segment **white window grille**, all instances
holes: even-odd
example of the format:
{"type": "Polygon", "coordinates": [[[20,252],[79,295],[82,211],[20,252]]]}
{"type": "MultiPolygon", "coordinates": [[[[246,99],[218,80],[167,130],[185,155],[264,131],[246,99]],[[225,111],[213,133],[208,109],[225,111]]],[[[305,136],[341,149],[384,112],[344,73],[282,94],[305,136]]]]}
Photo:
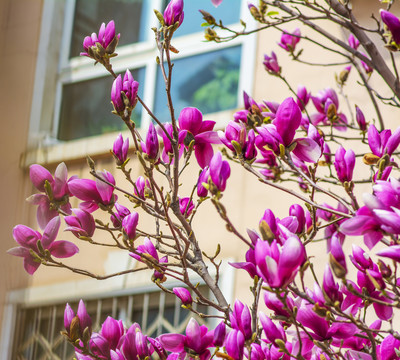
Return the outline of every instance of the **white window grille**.
{"type": "MultiPolygon", "coordinates": [[[[128,327],[135,322],[139,323],[144,334],[154,337],[166,332],[175,333],[183,333],[190,317],[196,317],[193,313],[181,307],[181,302],[175,295],[162,292],[151,292],[153,293],[134,294],[86,300],[85,304],[93,322],[93,331],[99,331],[102,324],[108,316],[123,320],[125,326],[128,327]]],[[[27,306],[19,306],[17,312],[12,359],[23,360],[69,360],[74,358],[74,349],[60,333],[64,328],[64,316],[65,302],[56,304],[31,307],[27,306]]],[[[207,307],[193,304],[193,308],[207,315],[207,307]]],[[[78,301],[70,303],[75,312],[78,306],[78,301]]],[[[199,323],[204,323],[204,319],[196,318],[199,323]]],[[[205,291],[205,287],[200,287],[201,290],[205,291]]]]}

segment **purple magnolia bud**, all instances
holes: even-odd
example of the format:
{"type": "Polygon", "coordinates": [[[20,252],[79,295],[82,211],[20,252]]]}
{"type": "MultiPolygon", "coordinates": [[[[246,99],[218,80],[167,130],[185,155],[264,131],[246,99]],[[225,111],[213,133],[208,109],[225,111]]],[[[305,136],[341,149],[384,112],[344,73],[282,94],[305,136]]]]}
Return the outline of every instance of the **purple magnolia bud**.
{"type": "Polygon", "coordinates": [[[149,349],[147,343],[147,336],[143,335],[142,331],[137,331],[135,335],[135,340],[137,352],[138,359],[141,360],[149,359],[150,354],[149,349]]]}
{"type": "Polygon", "coordinates": [[[233,310],[230,316],[231,323],[233,328],[242,332],[246,341],[252,337],[251,317],[251,313],[248,307],[238,300],[236,300],[234,306],[233,310]]]}
{"type": "Polygon", "coordinates": [[[74,312],[68,303],[67,303],[65,308],[64,315],[64,326],[68,334],[70,331],[70,326],[72,321],[75,316],[75,314],[74,312]]]}
{"type": "Polygon", "coordinates": [[[281,325],[278,324],[278,325],[273,322],[268,316],[261,312],[259,314],[259,318],[263,328],[265,334],[269,342],[275,344],[275,340],[279,339],[285,342],[286,342],[286,335],[284,330],[281,325]]]}
{"type": "Polygon", "coordinates": [[[299,85],[297,91],[297,104],[302,111],[304,110],[310,99],[311,95],[311,93],[307,91],[306,87],[302,85],[299,85]]]}
{"type": "Polygon", "coordinates": [[[272,51],[271,54],[271,56],[264,54],[264,59],[263,63],[267,72],[274,75],[279,75],[281,70],[281,67],[279,66],[276,54],[272,51]]]}
{"type": "MultiPolygon", "coordinates": [[[[166,281],[166,278],[162,270],[158,271],[159,270],[155,270],[152,277],[154,281],[158,280],[162,282],[166,281]]],[[[168,257],[166,256],[160,258],[159,263],[162,264],[168,263],[168,257]]]]}
{"type": "Polygon", "coordinates": [[[197,183],[197,195],[200,197],[206,197],[208,193],[208,191],[203,185],[203,183],[208,184],[208,180],[210,175],[209,168],[207,165],[201,172],[197,183]]]}
{"type": "Polygon", "coordinates": [[[201,112],[197,108],[193,107],[187,107],[183,109],[182,110],[178,118],[180,130],[181,129],[186,130],[192,134],[192,135],[196,135],[200,132],[203,122],[203,116],[201,112]]]}
{"type": "Polygon", "coordinates": [[[215,329],[214,331],[213,344],[215,347],[219,347],[223,346],[226,335],[226,327],[224,321],[221,321],[215,329]]]}
{"type": "Polygon", "coordinates": [[[102,325],[100,333],[108,342],[111,350],[116,350],[118,344],[120,340],[124,333],[124,329],[123,325],[122,320],[116,320],[109,316],[107,318],[102,325]]]}
{"type": "Polygon", "coordinates": [[[87,56],[96,60],[97,61],[103,61],[109,57],[107,56],[113,54],[117,45],[120,34],[116,36],[115,31],[115,24],[112,19],[106,26],[104,22],[100,27],[98,35],[94,33],[90,36],[85,36],[83,43],[83,47],[85,51],[80,53],[81,56],[87,56]],[[100,48],[99,50],[98,45],[100,48]]]}
{"type": "Polygon", "coordinates": [[[195,206],[191,198],[187,197],[183,197],[185,198],[179,198],[179,205],[181,214],[185,216],[186,218],[190,216],[195,206]]]}
{"type": "Polygon", "coordinates": [[[342,183],[351,181],[353,176],[353,172],[355,165],[355,155],[354,150],[350,149],[346,151],[342,146],[335,152],[335,163],[334,163],[338,178],[342,183]]]}
{"type": "Polygon", "coordinates": [[[227,336],[225,342],[225,347],[226,351],[231,358],[235,360],[242,360],[243,357],[244,347],[245,340],[243,335],[240,331],[236,330],[232,330],[227,336]]]}
{"type": "MultiPolygon", "coordinates": [[[[363,61],[361,59],[360,61],[362,66],[367,74],[369,75],[373,72],[373,68],[369,65],[363,61]]],[[[369,57],[365,54],[366,53],[360,51],[361,54],[367,58],[369,57]]]]}
{"type": "Polygon", "coordinates": [[[143,143],[142,142],[143,151],[147,154],[148,158],[154,160],[158,159],[159,149],[159,143],[157,133],[153,123],[150,123],[149,128],[147,135],[145,144],[143,143]]]}
{"type": "Polygon", "coordinates": [[[184,5],[184,1],[182,0],[171,0],[169,4],[167,6],[165,10],[163,15],[165,23],[165,25],[169,26],[173,25],[177,22],[178,22],[180,26],[184,18],[184,13],[183,9],[184,5]]]}
{"type": "Polygon", "coordinates": [[[213,183],[216,187],[218,191],[224,191],[226,187],[226,182],[230,175],[230,167],[228,162],[222,159],[222,154],[218,151],[212,158],[209,166],[211,179],[213,183]]]}
{"type": "Polygon", "coordinates": [[[389,12],[385,10],[381,9],[380,12],[381,18],[385,25],[386,25],[392,36],[393,41],[397,44],[395,45],[400,45],[400,20],[396,16],[389,12]]]}
{"type": "Polygon", "coordinates": [[[129,138],[126,138],[124,141],[121,133],[120,133],[117,138],[114,142],[113,147],[113,153],[116,159],[117,165],[122,165],[127,159],[127,155],[129,147],[129,138]]]}
{"type": "Polygon", "coordinates": [[[281,137],[283,141],[283,146],[289,146],[292,142],[296,131],[299,127],[301,122],[302,116],[300,108],[292,98],[287,98],[282,102],[277,111],[276,116],[272,123],[281,137]]]}
{"type": "Polygon", "coordinates": [[[139,214],[136,212],[132,212],[131,214],[125,217],[122,221],[122,226],[125,233],[128,237],[130,240],[134,240],[136,236],[136,230],[138,223],[139,218],[139,214]]]}
{"type": "Polygon", "coordinates": [[[87,328],[88,328],[90,333],[91,333],[92,323],[92,321],[86,309],[84,302],[81,300],[80,300],[76,316],[77,315],[79,319],[80,327],[82,333],[87,328]]]}
{"type": "Polygon", "coordinates": [[[357,245],[353,244],[352,247],[352,257],[350,254],[350,258],[352,262],[360,271],[364,271],[367,269],[372,269],[373,264],[372,260],[368,254],[360,247],[357,245]]]}
{"type": "Polygon", "coordinates": [[[300,234],[305,231],[304,230],[304,229],[306,221],[304,209],[299,205],[297,204],[295,204],[291,206],[289,210],[289,214],[290,216],[294,216],[297,220],[298,222],[298,226],[296,231],[295,232],[295,233],[300,234]]]}
{"type": "Polygon", "coordinates": [[[92,353],[102,359],[108,359],[110,356],[110,347],[108,341],[104,337],[97,333],[93,333],[93,334],[89,342],[89,348],[92,353]]]}
{"type": "Polygon", "coordinates": [[[135,331],[130,331],[130,328],[123,339],[122,345],[120,346],[119,347],[124,356],[125,356],[126,360],[137,360],[137,355],[136,340],[136,336],[135,331]]]}
{"type": "Polygon", "coordinates": [[[115,79],[112,86],[111,95],[111,100],[117,113],[120,113],[124,111],[126,106],[130,112],[135,106],[137,102],[137,96],[139,83],[134,80],[129,70],[126,70],[123,81],[120,75],[115,79]],[[128,103],[124,102],[124,96],[120,93],[122,92],[124,93],[128,103]]]}
{"type": "Polygon", "coordinates": [[[190,293],[186,288],[180,287],[174,287],[173,290],[174,294],[180,299],[183,305],[191,305],[193,301],[190,293]]]}
{"type": "MultiPolygon", "coordinates": [[[[268,292],[264,292],[264,300],[265,304],[270,310],[274,311],[275,315],[281,316],[289,318],[290,316],[289,312],[286,309],[286,308],[279,299],[276,294],[268,292]]],[[[288,309],[292,310],[294,306],[293,298],[287,297],[286,301],[286,305],[288,309]]]]}
{"type": "Polygon", "coordinates": [[[118,203],[115,203],[114,205],[117,212],[115,213],[110,218],[113,224],[116,228],[120,227],[123,219],[131,213],[129,209],[122,205],[118,203]]]}
{"type": "Polygon", "coordinates": [[[301,33],[299,28],[296,28],[293,33],[289,33],[285,31],[282,33],[280,41],[278,44],[280,46],[287,51],[291,53],[295,51],[295,48],[298,42],[300,41],[301,33]]]}
{"type": "Polygon", "coordinates": [[[336,233],[332,236],[331,243],[331,248],[330,255],[329,259],[332,270],[337,278],[344,278],[347,273],[347,269],[344,252],[339,240],[337,233],[336,233]]]}
{"type": "Polygon", "coordinates": [[[357,105],[356,106],[356,120],[359,127],[361,131],[366,131],[367,127],[365,117],[363,113],[357,105]]]}
{"type": "Polygon", "coordinates": [[[323,283],[323,289],[324,293],[333,304],[337,301],[342,302],[343,298],[342,294],[339,290],[339,286],[334,280],[332,272],[328,264],[327,264],[324,272],[323,283]]]}
{"type": "Polygon", "coordinates": [[[359,47],[360,43],[356,37],[355,39],[355,36],[351,33],[348,38],[348,42],[351,48],[352,47],[355,51],[359,47]]]}
{"type": "Polygon", "coordinates": [[[160,360],[166,360],[168,355],[166,351],[159,341],[156,339],[155,339],[148,337],[147,339],[153,347],[158,356],[159,356],[160,360]]]}

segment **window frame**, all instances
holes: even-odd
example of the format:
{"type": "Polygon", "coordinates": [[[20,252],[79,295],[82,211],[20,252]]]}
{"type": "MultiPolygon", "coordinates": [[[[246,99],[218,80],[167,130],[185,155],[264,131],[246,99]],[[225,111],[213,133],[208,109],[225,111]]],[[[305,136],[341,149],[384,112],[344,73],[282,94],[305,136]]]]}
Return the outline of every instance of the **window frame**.
{"type": "MultiPolygon", "coordinates": [[[[82,298],[89,300],[110,297],[110,292],[115,297],[130,295],[148,294],[158,292],[159,288],[150,280],[151,270],[137,273],[125,274],[118,277],[100,281],[91,278],[45,285],[34,286],[16,290],[9,291],[6,296],[3,313],[2,334],[0,341],[0,359],[11,360],[18,309],[22,306],[26,308],[31,307],[46,306],[64,302],[77,302],[82,298]]],[[[234,289],[235,269],[227,263],[232,262],[232,258],[226,258],[220,268],[220,275],[219,280],[220,288],[228,303],[233,303],[234,289]]],[[[134,267],[136,261],[130,258],[127,263],[125,251],[117,251],[110,253],[105,263],[106,273],[116,272],[115,265],[123,270],[134,267]],[[125,268],[122,264],[126,264],[125,268]]],[[[190,278],[193,283],[205,284],[199,275],[190,271],[190,278]]],[[[164,286],[170,289],[183,284],[173,279],[169,279],[164,286]]],[[[215,318],[210,321],[210,328],[218,325],[219,319],[215,318]]],[[[215,277],[215,268],[209,263],[210,276],[215,277]]]]}
{"type": "MultiPolygon", "coordinates": [[[[107,71],[100,65],[93,66],[93,60],[86,57],[76,57],[69,59],[70,41],[72,34],[75,0],[62,0],[55,2],[51,0],[44,0],[41,31],[39,45],[29,131],[28,150],[21,160],[21,165],[25,167],[36,162],[47,163],[84,158],[86,150],[94,155],[108,152],[111,142],[104,146],[104,140],[109,138],[109,134],[114,138],[116,133],[112,133],[97,135],[69,141],[62,141],[57,139],[62,97],[62,88],[64,84],[99,78],[108,75],[107,71]],[[59,48],[63,49],[56,60],[53,56],[46,55],[55,47],[59,48]],[[54,26],[61,21],[63,23],[58,32],[54,33],[54,26]],[[56,75],[50,75],[53,70],[56,75]]],[[[176,48],[182,51],[178,54],[171,54],[172,61],[241,45],[241,56],[237,100],[239,107],[243,105],[242,90],[251,93],[255,74],[251,71],[254,67],[256,52],[256,36],[243,36],[226,43],[203,42],[201,48],[197,44],[204,39],[203,31],[174,38],[173,43],[176,48]]],[[[145,68],[145,83],[143,97],[145,103],[153,106],[156,86],[157,66],[155,60],[157,49],[154,43],[154,34],[150,28],[158,25],[156,16],[149,16],[148,31],[145,41],[123,46],[117,49],[118,56],[112,60],[115,73],[124,72],[127,68],[132,69],[145,68]]],[[[217,127],[221,128],[232,115],[235,109],[230,109],[211,114],[205,114],[207,118],[211,118],[217,122],[217,127]]],[[[248,30],[256,28],[256,23],[249,13],[246,0],[241,1],[240,18],[246,22],[248,30]]],[[[140,131],[143,135],[151,120],[146,112],[142,111],[140,131]]],[[[162,0],[154,0],[154,6],[160,8],[162,0]]],[[[240,30],[241,24],[234,24],[232,28],[240,30]]]]}

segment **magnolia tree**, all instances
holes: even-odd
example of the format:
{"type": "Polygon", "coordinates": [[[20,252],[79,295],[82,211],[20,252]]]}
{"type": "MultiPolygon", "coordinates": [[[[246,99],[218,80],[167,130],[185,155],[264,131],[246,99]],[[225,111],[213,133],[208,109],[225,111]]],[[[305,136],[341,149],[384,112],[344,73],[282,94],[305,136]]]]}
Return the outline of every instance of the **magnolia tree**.
{"type": "Polygon", "coordinates": [[[179,115],[175,113],[171,93],[174,71],[171,55],[176,50],[171,44],[174,33],[184,20],[184,0],[172,0],[163,13],[155,12],[160,24],[154,31],[159,53],[157,60],[164,78],[170,116],[170,123],[161,122],[138,95],[139,84],[127,69],[124,75],[114,74],[112,63],[119,37],[112,21],[84,39],[82,54],[103,65],[115,80],[110,94],[115,113],[130,130],[131,140],[118,136],[112,149],[117,169],[126,177],[129,186],[121,187],[109,172],[96,170],[95,162],[88,157],[91,179],[68,178],[66,164],[60,164],[53,174],[38,164],[30,166],[30,179],[39,192],[28,199],[37,207],[39,232],[21,224],[14,227],[13,236],[19,246],[9,250],[10,254],[23,258],[25,270],[32,275],[40,265],[63,268],[98,279],[118,275],[98,276],[86,270],[69,266],[57,259],[74,256],[79,250],[75,243],[56,239],[62,222],[80,240],[123,250],[143,265],[124,273],[152,269],[152,281],[165,292],[174,293],[186,308],[201,316],[220,319],[219,325],[211,329],[191,318],[184,334],[170,333],[155,338],[147,337],[136,323],[127,329],[120,320],[108,317],[98,333],[92,331],[92,322],[81,300],[77,310],[67,305],[64,318],[66,339],[75,347],[77,359],[145,360],[153,356],[162,359],[208,359],[216,357],[232,360],[294,359],[400,359],[400,335],[394,325],[394,309],[400,307],[400,278],[397,274],[397,265],[400,260],[400,183],[396,177],[400,127],[393,132],[386,128],[380,110],[382,106],[400,107],[400,85],[395,56],[400,47],[400,20],[389,11],[394,1],[383,1],[380,14],[373,15],[374,25],[370,28],[360,25],[348,0],[309,1],[305,0],[261,0],[257,5],[249,3],[249,12],[259,24],[257,30],[247,31],[244,21],[242,32],[230,29],[203,10],[207,40],[219,42],[269,28],[279,29],[282,33],[279,44],[295,62],[305,62],[298,43],[309,42],[341,57],[342,71],[336,76],[337,88],[345,105],[340,107],[338,94],[330,87],[312,95],[304,85],[295,90],[284,76],[275,52],[265,56],[264,65],[267,72],[285,82],[291,94],[281,104],[244,95],[244,109],[236,112],[224,131],[214,131],[215,121],[203,120],[201,111],[193,107],[184,108],[179,115]],[[229,265],[248,273],[253,302],[249,306],[238,300],[229,305],[218,283],[220,272],[219,248],[215,255],[202,252],[193,221],[197,208],[207,201],[211,202],[231,233],[248,248],[241,262],[229,265]],[[276,217],[272,209],[266,209],[257,229],[242,234],[231,220],[222,200],[233,164],[254,176],[264,185],[291,194],[294,202],[285,218],[276,217]],[[362,88],[375,110],[368,124],[361,109],[354,105],[344,90],[350,71],[357,73],[362,88]],[[309,254],[310,245],[322,239],[326,244],[330,263],[316,272],[309,254]],[[142,106],[152,119],[145,139],[141,139],[130,116],[135,106],[142,106]],[[190,161],[197,162],[201,172],[192,175],[194,187],[190,196],[180,188],[181,177],[190,161]],[[310,35],[303,36],[300,28],[288,33],[283,25],[295,20],[326,40],[318,41],[310,35]],[[348,31],[347,42],[335,36],[319,23],[322,18],[348,31]],[[145,175],[136,179],[131,177],[128,149],[132,150],[145,175]],[[140,228],[140,216],[134,207],[154,218],[154,231],[149,233],[140,228]],[[345,254],[342,245],[353,236],[363,236],[364,246],[353,245],[351,254],[345,254]],[[205,296],[191,279],[190,271],[198,274],[213,296],[205,296]],[[384,86],[375,90],[369,82],[372,73],[383,78],[384,86]],[[200,314],[192,306],[193,302],[213,309],[212,315],[200,314]],[[170,289],[164,283],[167,278],[180,281],[183,286],[170,289]],[[371,188],[361,197],[355,190],[360,183],[371,188]],[[132,203],[131,209],[121,205],[117,197],[127,197],[132,203]],[[80,200],[79,207],[72,210],[70,203],[72,196],[80,200]],[[101,211],[109,217],[109,223],[95,219],[101,211]],[[353,173],[356,163],[365,169],[355,177],[353,173]],[[313,287],[305,287],[305,277],[315,280],[313,287]],[[264,302],[269,311],[260,313],[259,302],[264,302]],[[288,187],[288,181],[298,183],[298,188],[288,187]],[[168,232],[159,231],[162,224],[167,225],[168,232]],[[327,203],[316,200],[322,193],[327,203]],[[372,42],[371,33],[382,41],[372,42]],[[107,235],[110,242],[99,242],[107,235]],[[212,144],[220,144],[218,153],[212,144]]]}

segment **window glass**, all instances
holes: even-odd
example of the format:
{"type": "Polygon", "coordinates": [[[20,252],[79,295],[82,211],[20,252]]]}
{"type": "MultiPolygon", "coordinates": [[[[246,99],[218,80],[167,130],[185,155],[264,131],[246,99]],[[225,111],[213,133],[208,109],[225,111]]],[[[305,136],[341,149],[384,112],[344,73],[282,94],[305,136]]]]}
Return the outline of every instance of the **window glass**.
{"type": "Polygon", "coordinates": [[[203,17],[199,11],[200,9],[208,12],[215,17],[216,21],[223,19],[223,23],[225,26],[239,22],[240,16],[240,8],[241,0],[224,0],[216,9],[212,4],[210,0],[205,1],[203,0],[192,0],[184,2],[184,20],[180,27],[176,32],[176,36],[180,36],[198,32],[202,32],[205,30],[201,26],[204,21],[203,17]]]}
{"type": "MultiPolygon", "coordinates": [[[[63,85],[63,91],[60,115],[60,121],[57,138],[64,141],[76,139],[105,133],[125,129],[125,125],[119,117],[111,113],[113,109],[111,102],[110,96],[113,80],[111,76],[63,85]]],[[[139,83],[139,95],[142,97],[145,72],[144,68],[131,70],[133,76],[139,83]]],[[[139,104],[134,110],[132,114],[132,118],[139,127],[140,125],[141,107],[139,104]]]]}
{"type": "MultiPolygon", "coordinates": [[[[172,79],[172,87],[171,91],[175,109],[177,116],[184,107],[191,106],[197,107],[204,113],[210,113],[235,108],[237,105],[237,98],[240,64],[241,46],[238,46],[212,52],[185,58],[174,61],[175,64],[172,79]]],[[[165,91],[165,86],[161,71],[158,69],[156,90],[155,97],[155,113],[161,121],[166,122],[170,121],[169,113],[165,91]]]]}
{"type": "Polygon", "coordinates": [[[84,37],[89,35],[94,32],[98,33],[100,25],[104,22],[107,24],[110,20],[114,20],[116,25],[116,32],[122,34],[119,41],[119,46],[146,40],[144,35],[147,34],[150,0],[76,0],[74,20],[71,39],[70,50],[70,57],[77,57],[83,50],[82,44],[84,37]]]}

